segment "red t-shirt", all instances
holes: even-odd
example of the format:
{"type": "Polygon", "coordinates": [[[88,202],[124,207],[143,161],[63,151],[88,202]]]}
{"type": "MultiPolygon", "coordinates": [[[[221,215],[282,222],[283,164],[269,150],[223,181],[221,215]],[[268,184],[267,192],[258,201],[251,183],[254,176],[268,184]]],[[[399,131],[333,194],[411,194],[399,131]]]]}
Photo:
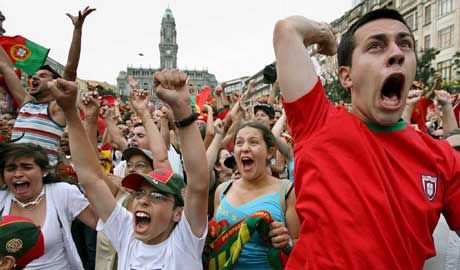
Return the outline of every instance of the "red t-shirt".
{"type": "Polygon", "coordinates": [[[354,115],[339,107],[334,107],[327,99],[322,85],[318,82],[311,92],[294,102],[283,104],[294,139],[296,208],[301,224],[301,233],[288,262],[287,269],[354,269],[389,269],[393,270],[422,269],[425,260],[435,254],[432,234],[442,211],[452,230],[460,229],[460,157],[445,141],[436,141],[426,134],[414,130],[401,121],[390,127],[368,125],[354,115]]]}
{"type": "Polygon", "coordinates": [[[420,130],[426,133],[428,132],[427,128],[426,127],[426,120],[428,111],[428,107],[434,109],[434,104],[432,100],[426,99],[426,98],[422,96],[415,106],[411,116],[411,121],[416,124],[417,124],[420,130]]]}

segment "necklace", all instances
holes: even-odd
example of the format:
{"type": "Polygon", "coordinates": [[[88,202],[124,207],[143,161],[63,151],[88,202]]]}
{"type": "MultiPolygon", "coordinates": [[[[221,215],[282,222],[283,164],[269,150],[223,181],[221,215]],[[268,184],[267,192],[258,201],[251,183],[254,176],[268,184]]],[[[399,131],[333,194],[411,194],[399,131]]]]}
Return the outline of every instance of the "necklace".
{"type": "Polygon", "coordinates": [[[45,188],[44,185],[39,195],[32,201],[27,203],[23,203],[21,202],[15,197],[12,198],[12,201],[17,203],[19,207],[23,208],[27,208],[29,206],[34,205],[38,205],[41,201],[43,198],[45,194],[45,188]]]}

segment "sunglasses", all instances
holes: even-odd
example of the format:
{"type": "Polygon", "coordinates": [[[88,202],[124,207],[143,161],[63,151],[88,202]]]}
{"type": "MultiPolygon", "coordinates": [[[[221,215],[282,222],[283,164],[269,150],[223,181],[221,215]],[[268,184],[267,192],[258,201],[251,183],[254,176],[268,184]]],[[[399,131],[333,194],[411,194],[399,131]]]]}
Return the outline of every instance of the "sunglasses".
{"type": "Polygon", "coordinates": [[[156,203],[160,203],[172,200],[166,195],[155,191],[149,193],[144,190],[139,190],[141,191],[136,191],[131,193],[135,199],[140,199],[144,197],[145,196],[152,202],[156,204],[156,203]]]}

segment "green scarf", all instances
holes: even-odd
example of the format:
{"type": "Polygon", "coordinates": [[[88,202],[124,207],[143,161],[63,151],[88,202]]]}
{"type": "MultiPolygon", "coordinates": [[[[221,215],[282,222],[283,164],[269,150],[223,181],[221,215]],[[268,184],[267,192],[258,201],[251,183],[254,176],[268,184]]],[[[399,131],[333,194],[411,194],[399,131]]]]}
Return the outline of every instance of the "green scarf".
{"type": "Polygon", "coordinates": [[[226,221],[222,221],[219,223],[212,219],[209,223],[208,241],[203,254],[203,261],[205,269],[212,270],[230,270],[237,261],[243,247],[252,237],[256,230],[269,248],[268,255],[268,260],[273,269],[282,269],[287,260],[290,247],[280,250],[272,246],[269,235],[270,225],[273,221],[271,215],[266,211],[257,211],[230,227],[226,221]]]}

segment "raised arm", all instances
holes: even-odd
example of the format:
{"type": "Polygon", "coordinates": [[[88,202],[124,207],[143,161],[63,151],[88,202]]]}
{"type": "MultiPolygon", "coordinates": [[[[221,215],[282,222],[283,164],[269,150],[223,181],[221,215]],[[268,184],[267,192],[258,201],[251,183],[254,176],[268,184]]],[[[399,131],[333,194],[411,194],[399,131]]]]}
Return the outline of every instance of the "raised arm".
{"type": "Polygon", "coordinates": [[[214,168],[215,164],[217,160],[219,151],[224,137],[224,132],[225,134],[223,123],[221,119],[217,119],[214,123],[215,136],[206,151],[207,160],[208,164],[208,172],[210,176],[210,186],[213,186],[215,181],[214,168]]]}
{"type": "Polygon", "coordinates": [[[66,14],[71,20],[74,26],[74,28],[71,45],[69,51],[67,62],[63,74],[63,78],[70,81],[75,81],[77,77],[77,70],[79,62],[81,49],[81,42],[82,30],[83,24],[87,16],[95,10],[95,9],[88,6],[82,11],[79,11],[77,16],[73,16],[67,12],[66,14]]]}
{"type": "Polygon", "coordinates": [[[280,153],[289,160],[291,160],[293,156],[293,150],[291,146],[283,139],[281,137],[284,125],[286,121],[286,116],[284,112],[275,124],[272,129],[272,133],[273,133],[276,139],[276,145],[280,153]]]}
{"type": "Polygon", "coordinates": [[[77,110],[76,101],[78,90],[75,83],[59,79],[57,81],[49,82],[48,85],[55,98],[57,103],[63,110],[68,129],[70,150],[72,154],[72,160],[80,183],[83,187],[90,202],[96,214],[105,222],[110,216],[116,205],[116,202],[111,192],[103,180],[103,172],[100,167],[96,152],[92,147],[87,147],[91,144],[86,134],[77,110]]]}
{"type": "Polygon", "coordinates": [[[272,89],[271,89],[268,101],[268,104],[273,105],[275,104],[276,96],[279,90],[279,85],[278,81],[275,81],[272,85],[272,89]]]}
{"type": "Polygon", "coordinates": [[[30,100],[31,98],[22,86],[20,80],[14,71],[14,69],[4,49],[0,45],[0,74],[3,75],[6,84],[11,94],[16,101],[21,105],[30,100]]]}
{"type": "Polygon", "coordinates": [[[114,109],[107,106],[105,106],[101,109],[103,110],[102,117],[103,118],[106,125],[106,131],[112,142],[116,143],[118,146],[122,151],[128,147],[128,142],[125,137],[121,134],[116,124],[116,117],[114,113],[114,109]]]}
{"type": "Polygon", "coordinates": [[[97,151],[97,123],[99,112],[99,106],[100,108],[98,97],[98,93],[95,91],[88,91],[81,94],[81,103],[85,117],[85,126],[87,135],[95,151],[97,151]]]}
{"type": "Polygon", "coordinates": [[[164,142],[162,137],[157,127],[152,118],[148,108],[148,103],[151,99],[147,91],[143,90],[133,90],[131,95],[130,102],[132,107],[142,120],[142,123],[146,131],[146,135],[148,139],[149,143],[149,147],[152,152],[153,160],[153,168],[166,168],[171,170],[171,166],[169,162],[168,157],[167,149],[164,142]]]}
{"type": "Polygon", "coordinates": [[[206,130],[204,141],[205,149],[209,149],[208,148],[212,141],[215,135],[214,122],[213,111],[212,107],[208,105],[205,105],[202,107],[207,109],[203,110],[207,113],[207,117],[206,130]]]}
{"type": "Polygon", "coordinates": [[[428,92],[424,94],[425,98],[430,100],[434,98],[435,96],[435,90],[441,90],[442,76],[443,75],[439,72],[435,72],[434,77],[434,82],[432,87],[428,92]]]}
{"type": "Polygon", "coordinates": [[[402,116],[402,118],[406,123],[410,124],[411,122],[411,118],[414,108],[421,98],[422,93],[423,95],[423,90],[410,90],[408,94],[408,95],[405,107],[402,116]]]}
{"type": "Polygon", "coordinates": [[[435,95],[439,105],[441,105],[442,119],[443,127],[443,131],[445,135],[449,133],[455,129],[459,127],[458,126],[453,109],[451,100],[450,95],[447,91],[443,90],[435,90],[435,95]]]}
{"type": "MultiPolygon", "coordinates": [[[[193,233],[197,236],[201,236],[206,227],[207,221],[208,194],[209,184],[209,177],[207,169],[206,155],[205,148],[200,135],[197,125],[192,122],[178,129],[182,152],[185,170],[187,175],[187,191],[185,199],[184,213],[190,224],[193,233]]],[[[191,107],[187,79],[187,75],[183,72],[175,70],[165,70],[155,73],[154,78],[157,96],[164,102],[169,104],[176,120],[183,120],[191,116],[193,112],[191,107]]]]}
{"type": "Polygon", "coordinates": [[[170,149],[171,141],[171,132],[174,132],[175,127],[174,126],[173,122],[174,122],[173,118],[172,113],[169,108],[165,105],[161,107],[162,115],[160,119],[160,132],[167,149],[168,150],[170,149]]]}
{"type": "Polygon", "coordinates": [[[305,47],[315,44],[319,45],[318,53],[329,55],[335,55],[337,48],[337,44],[333,30],[327,23],[319,23],[300,16],[293,16],[277,22],[274,31],[274,38],[273,38],[277,67],[277,76],[283,97],[286,102],[294,101],[308,93],[316,83],[318,79],[313,65],[305,47]]]}

